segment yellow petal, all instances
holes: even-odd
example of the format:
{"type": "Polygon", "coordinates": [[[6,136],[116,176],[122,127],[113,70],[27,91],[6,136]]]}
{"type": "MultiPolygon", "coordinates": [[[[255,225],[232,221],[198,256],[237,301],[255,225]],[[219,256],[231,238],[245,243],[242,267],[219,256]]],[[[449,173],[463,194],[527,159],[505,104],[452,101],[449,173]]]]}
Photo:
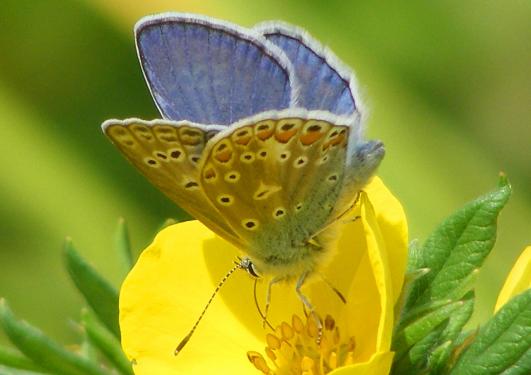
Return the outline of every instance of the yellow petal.
{"type": "MultiPolygon", "coordinates": [[[[161,232],[143,254],[123,285],[120,303],[120,319],[124,349],[128,356],[136,361],[135,374],[174,373],[198,374],[211,372],[212,366],[224,373],[248,373],[250,368],[244,354],[250,349],[262,347],[265,333],[252,298],[253,281],[243,272],[235,272],[214,302],[194,336],[177,358],[173,357],[173,350],[190,329],[218,282],[231,266],[238,252],[233,246],[218,238],[198,222],[189,222],[173,226],[161,232]]],[[[304,292],[322,315],[330,313],[334,317],[342,316],[343,325],[356,341],[356,361],[369,361],[376,351],[388,351],[392,317],[393,288],[398,285],[401,247],[396,244],[406,244],[405,219],[399,217],[394,199],[380,181],[371,184],[369,199],[374,199],[378,206],[373,210],[366,198],[363,207],[363,219],[346,223],[338,234],[337,249],[330,252],[336,254],[329,267],[325,269],[326,278],[347,297],[347,307],[318,276],[304,286],[304,292]],[[396,253],[388,252],[389,244],[395,245],[396,253]],[[398,259],[392,265],[387,258],[398,259]],[[386,213],[386,206],[396,213],[386,213]]],[[[275,285],[269,319],[275,325],[282,321],[290,321],[292,313],[302,314],[301,304],[291,284],[275,285]]],[[[263,308],[266,280],[259,283],[258,302],[263,308]]]]}
{"type": "Polygon", "coordinates": [[[371,357],[369,361],[339,368],[329,373],[329,375],[385,375],[389,374],[391,367],[393,357],[394,353],[390,352],[379,352],[381,353],[376,353],[371,357]]]}
{"type": "Polygon", "coordinates": [[[388,260],[389,251],[386,248],[386,244],[373,208],[371,203],[366,195],[362,194],[361,199],[362,215],[362,220],[365,232],[368,254],[374,276],[379,297],[380,307],[380,315],[376,348],[376,352],[386,351],[390,349],[392,332],[394,319],[393,312],[394,303],[393,298],[393,286],[391,278],[389,258],[388,260]]]}
{"type": "Polygon", "coordinates": [[[368,185],[364,188],[375,211],[377,220],[383,239],[386,244],[393,287],[393,303],[396,303],[401,291],[406,267],[408,248],[408,232],[407,221],[404,210],[398,200],[387,188],[379,177],[374,177],[368,185]]]}
{"type": "MultiPolygon", "coordinates": [[[[120,305],[120,321],[123,348],[128,357],[136,362],[135,374],[148,375],[169,373],[198,374],[212,373],[213,369],[221,373],[241,373],[249,371],[249,365],[245,359],[245,354],[249,348],[264,346],[229,309],[223,299],[223,292],[247,294],[241,284],[252,286],[244,272],[236,272],[215,301],[191,340],[176,358],[173,353],[180,340],[188,333],[214,289],[215,284],[231,266],[236,250],[225,241],[218,239],[198,221],[192,221],[171,226],[159,233],[153,243],[143,253],[121,288],[120,305]],[[204,258],[214,256],[207,251],[224,254],[216,269],[207,269],[204,258]]],[[[252,301],[250,294],[241,299],[252,301]]],[[[240,303],[242,310],[250,304],[240,303]]]]}
{"type": "Polygon", "coordinates": [[[510,272],[499,294],[495,308],[495,312],[499,310],[503,305],[516,295],[526,290],[531,287],[531,246],[528,246],[522,253],[517,260],[510,272]]]}

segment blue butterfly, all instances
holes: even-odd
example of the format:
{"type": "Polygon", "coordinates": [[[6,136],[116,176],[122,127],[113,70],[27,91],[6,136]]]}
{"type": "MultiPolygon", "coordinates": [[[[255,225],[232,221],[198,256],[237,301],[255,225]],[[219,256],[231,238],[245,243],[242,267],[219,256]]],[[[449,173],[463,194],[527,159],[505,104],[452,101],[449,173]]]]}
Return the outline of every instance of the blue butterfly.
{"type": "Polygon", "coordinates": [[[358,194],[374,173],[384,155],[382,142],[363,140],[364,109],[359,96],[354,75],[329,51],[302,29],[278,22],[266,22],[249,29],[200,15],[171,13],[147,17],[139,21],[135,29],[137,50],[146,81],[156,104],[164,119],[151,121],[137,119],[109,120],[103,124],[104,132],[125,156],[156,186],[170,198],[213,231],[242,250],[247,256],[237,265],[253,275],[271,276],[270,286],[280,281],[296,280],[296,291],[309,310],[313,307],[300,290],[307,277],[316,272],[326,259],[341,217],[355,204],[358,194]]]}

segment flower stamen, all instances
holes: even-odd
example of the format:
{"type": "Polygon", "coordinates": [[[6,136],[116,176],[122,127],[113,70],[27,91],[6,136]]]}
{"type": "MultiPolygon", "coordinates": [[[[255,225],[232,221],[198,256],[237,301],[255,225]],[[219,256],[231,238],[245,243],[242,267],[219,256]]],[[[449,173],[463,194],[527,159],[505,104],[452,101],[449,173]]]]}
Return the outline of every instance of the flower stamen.
{"type": "Polygon", "coordinates": [[[265,357],[259,353],[250,350],[247,354],[249,361],[260,371],[264,374],[277,375],[291,374],[302,375],[324,375],[339,367],[353,363],[354,351],[356,347],[354,337],[341,337],[339,328],[331,315],[327,315],[323,321],[318,315],[311,314],[306,317],[305,323],[298,315],[292,315],[291,324],[283,322],[276,328],[275,333],[267,333],[266,340],[265,357]],[[319,322],[324,327],[320,341],[316,340],[319,335],[319,322]]]}

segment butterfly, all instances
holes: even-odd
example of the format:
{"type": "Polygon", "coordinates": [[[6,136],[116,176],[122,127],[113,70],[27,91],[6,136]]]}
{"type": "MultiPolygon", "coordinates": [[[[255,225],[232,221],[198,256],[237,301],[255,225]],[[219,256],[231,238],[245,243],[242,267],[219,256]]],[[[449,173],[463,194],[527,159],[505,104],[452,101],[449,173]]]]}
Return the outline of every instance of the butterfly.
{"type": "MultiPolygon", "coordinates": [[[[305,279],[315,271],[327,256],[339,219],[353,206],[360,191],[374,173],[384,155],[382,142],[363,140],[363,123],[365,112],[358,93],[355,77],[339,59],[302,29],[279,22],[266,22],[249,29],[200,15],[169,13],[142,18],[135,27],[137,52],[147,84],[163,119],[148,121],[137,119],[109,120],[102,124],[104,132],[129,161],[168,197],[217,234],[247,254],[239,266],[255,276],[268,275],[272,277],[271,284],[285,280],[296,280],[298,293],[305,279]]],[[[310,308],[310,303],[300,294],[301,299],[310,308]]]]}

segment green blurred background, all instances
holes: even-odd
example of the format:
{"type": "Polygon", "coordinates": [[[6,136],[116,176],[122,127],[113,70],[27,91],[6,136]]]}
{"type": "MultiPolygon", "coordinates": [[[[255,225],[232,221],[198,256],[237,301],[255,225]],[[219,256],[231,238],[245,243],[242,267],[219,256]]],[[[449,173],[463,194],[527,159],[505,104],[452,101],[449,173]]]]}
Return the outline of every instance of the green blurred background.
{"type": "MultiPolygon", "coordinates": [[[[44,328],[52,336],[66,343],[72,339],[67,320],[77,319],[81,300],[72,287],[62,267],[61,247],[65,235],[72,236],[79,250],[118,286],[122,276],[113,249],[113,234],[119,215],[128,219],[135,249],[143,248],[165,217],[178,217],[182,213],[136,172],[101,134],[100,123],[109,118],[139,117],[149,119],[158,117],[137,62],[132,32],[135,21],[143,15],[168,10],[202,13],[248,26],[267,19],[281,19],[302,26],[335,51],[340,58],[355,69],[371,110],[369,136],[385,141],[388,153],[379,174],[402,201],[409,218],[411,237],[423,240],[440,220],[467,201],[495,187],[499,170],[508,173],[515,192],[499,221],[499,240],[479,279],[476,321],[489,315],[502,282],[518,254],[530,240],[531,218],[531,25],[531,1],[417,1],[399,2],[270,0],[266,1],[160,1],[3,0],[0,6],[0,127],[0,175],[0,296],[7,297],[17,314],[44,328]]],[[[0,332],[0,342],[7,340],[0,332]]]]}

